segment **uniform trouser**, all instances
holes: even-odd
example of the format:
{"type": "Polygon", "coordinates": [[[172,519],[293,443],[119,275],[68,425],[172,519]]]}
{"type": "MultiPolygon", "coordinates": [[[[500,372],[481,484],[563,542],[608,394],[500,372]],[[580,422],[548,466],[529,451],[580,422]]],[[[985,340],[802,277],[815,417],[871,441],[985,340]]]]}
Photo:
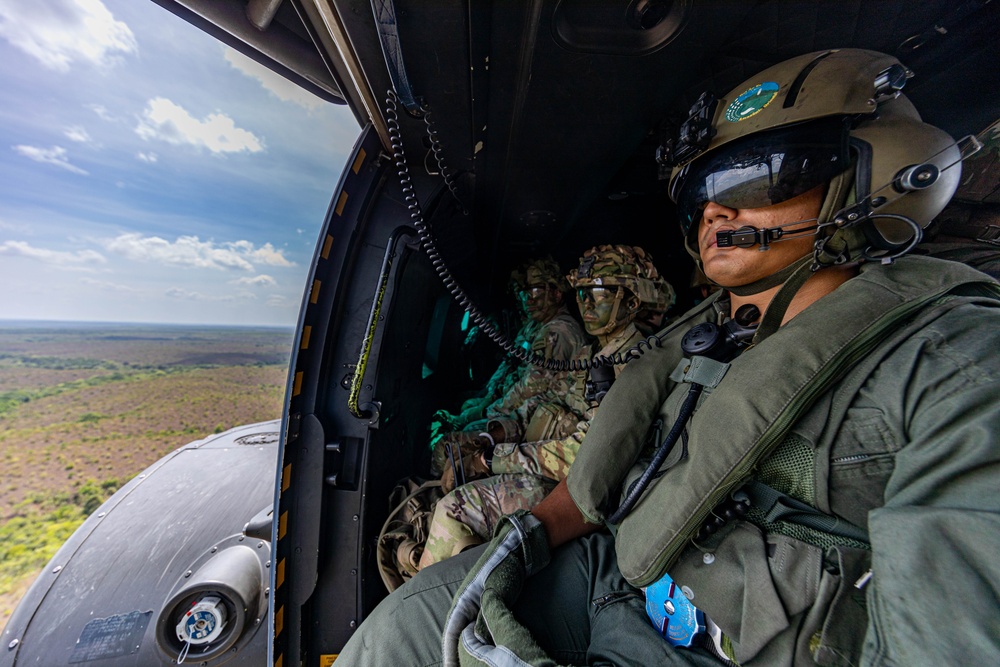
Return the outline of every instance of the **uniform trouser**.
{"type": "Polygon", "coordinates": [[[428,532],[428,537],[419,564],[420,569],[454,556],[470,546],[488,541],[500,519],[520,509],[531,510],[556,486],[554,481],[528,474],[504,474],[473,481],[454,489],[436,504],[428,532]]]}
{"type": "MultiPolygon", "coordinates": [[[[514,609],[517,619],[527,627],[541,647],[559,664],[628,666],[669,665],[719,666],[719,662],[703,650],[674,649],[657,633],[646,616],[644,595],[625,581],[617,568],[612,537],[604,533],[574,541],[555,551],[548,566],[529,579],[514,609]]],[[[423,570],[384,600],[358,628],[337,659],[337,667],[367,666],[420,667],[440,664],[442,628],[456,590],[483,550],[480,546],[423,570]]]]}

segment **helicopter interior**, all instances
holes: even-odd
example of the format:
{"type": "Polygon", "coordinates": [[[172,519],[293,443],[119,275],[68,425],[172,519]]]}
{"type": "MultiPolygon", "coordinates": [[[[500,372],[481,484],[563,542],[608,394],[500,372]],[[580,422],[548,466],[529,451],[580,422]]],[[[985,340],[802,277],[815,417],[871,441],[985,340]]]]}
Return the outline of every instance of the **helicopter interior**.
{"type": "MultiPolygon", "coordinates": [[[[678,290],[677,314],[693,304],[692,270],[655,157],[657,147],[676,132],[702,91],[724,94],[758,71],[796,55],[833,48],[866,48],[895,55],[916,74],[904,89],[925,120],[958,137],[980,133],[1000,117],[1000,70],[996,66],[1000,3],[983,0],[879,0],[752,0],[533,0],[515,3],[456,0],[292,0],[249,4],[247,17],[264,4],[274,9],[266,23],[218,35],[278,70],[288,70],[332,101],[346,101],[365,130],[344,174],[343,193],[353,178],[364,180],[364,197],[333,198],[328,238],[349,238],[340,249],[321,242],[300,325],[300,345],[292,372],[284,464],[298,464],[281,483],[280,516],[288,516],[289,544],[280,544],[285,529],[279,521],[276,559],[289,558],[274,604],[277,655],[333,655],[386,593],[378,572],[374,545],[389,510],[389,493],[402,478],[428,475],[428,431],[435,409],[454,409],[490,375],[503,355],[485,335],[467,344],[474,325],[460,299],[496,319],[509,337],[517,327],[507,283],[511,267],[524,259],[550,253],[568,273],[584,250],[603,242],[637,245],[650,252],[660,273],[678,290]],[[426,240],[412,228],[425,224],[436,251],[425,253],[426,240]],[[319,291],[319,283],[336,285],[333,293],[319,291]]],[[[976,203],[996,202],[996,180],[988,180],[976,203]]],[[[244,11],[242,0],[213,4],[244,11]]],[[[186,0],[184,6],[214,5],[186,0]]]]}

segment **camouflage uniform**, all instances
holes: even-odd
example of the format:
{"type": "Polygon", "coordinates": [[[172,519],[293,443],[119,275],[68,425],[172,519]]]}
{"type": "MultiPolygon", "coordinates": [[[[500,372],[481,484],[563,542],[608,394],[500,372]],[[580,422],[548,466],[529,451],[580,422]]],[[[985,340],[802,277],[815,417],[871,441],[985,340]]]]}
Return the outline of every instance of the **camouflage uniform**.
{"type": "MultiPolygon", "coordinates": [[[[554,316],[539,325],[528,319],[532,327],[525,326],[525,337],[517,343],[529,352],[548,360],[567,361],[588,345],[587,338],[579,324],[564,305],[560,305],[554,316]]],[[[491,380],[503,385],[507,390],[486,409],[487,417],[503,417],[518,408],[523,407],[529,396],[536,396],[550,387],[549,382],[556,372],[536,370],[530,372],[523,366],[516,366],[514,374],[497,379],[501,367],[491,380]]],[[[450,433],[433,444],[432,473],[439,475],[443,471],[449,446],[457,459],[460,452],[474,445],[483,424],[472,421],[467,430],[450,433]]],[[[528,263],[524,270],[524,281],[520,288],[536,285],[549,285],[564,293],[568,286],[555,261],[549,257],[528,263]]]]}
{"type": "MultiPolygon", "coordinates": [[[[497,445],[490,466],[495,476],[471,482],[451,491],[437,504],[428,532],[428,538],[419,564],[421,568],[457,554],[464,549],[489,539],[494,527],[501,517],[520,509],[530,509],[543,499],[559,481],[565,478],[596,411],[596,406],[584,399],[589,372],[571,372],[549,378],[545,390],[531,398],[546,402],[561,401],[570,414],[580,415],[571,432],[551,439],[513,444],[516,440],[497,445]]],[[[661,296],[660,283],[666,284],[641,248],[601,246],[596,251],[589,251],[580,263],[597,253],[599,259],[588,267],[589,275],[570,276],[570,282],[575,286],[616,284],[605,277],[630,272],[629,288],[651,300],[641,302],[640,307],[661,296]]],[[[578,358],[597,356],[613,356],[624,352],[642,339],[642,335],[631,322],[638,308],[625,317],[625,325],[618,323],[619,330],[611,334],[604,347],[595,353],[592,349],[582,351],[578,358]]],[[[625,365],[615,365],[615,375],[621,372],[625,365]]]]}

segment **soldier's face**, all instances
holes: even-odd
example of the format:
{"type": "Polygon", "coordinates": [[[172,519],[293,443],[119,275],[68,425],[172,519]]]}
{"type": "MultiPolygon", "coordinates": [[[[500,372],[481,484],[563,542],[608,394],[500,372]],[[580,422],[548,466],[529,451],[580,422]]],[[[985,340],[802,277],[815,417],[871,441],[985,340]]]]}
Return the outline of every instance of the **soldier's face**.
{"type": "Polygon", "coordinates": [[[665,319],[665,311],[657,311],[645,309],[638,313],[634,322],[637,328],[646,335],[650,335],[658,331],[663,327],[663,323],[665,319]]]}
{"type": "Polygon", "coordinates": [[[760,208],[734,209],[710,202],[705,206],[698,233],[699,251],[706,276],[726,288],[746,285],[775,273],[812,251],[814,239],[812,233],[771,243],[770,249],[762,252],[758,246],[743,248],[734,246],[721,248],[717,246],[717,232],[733,231],[746,226],[762,229],[803,221],[801,225],[794,225],[784,228],[786,234],[813,226],[820,210],[826,186],[821,185],[803,194],[775,205],[760,208]]]}
{"type": "Polygon", "coordinates": [[[614,305],[619,288],[593,287],[577,289],[577,301],[584,327],[589,334],[594,335],[610,323],[614,305]]]}
{"type": "Polygon", "coordinates": [[[519,292],[522,306],[529,317],[536,322],[543,323],[552,318],[558,309],[562,293],[548,285],[532,285],[519,292]]]}

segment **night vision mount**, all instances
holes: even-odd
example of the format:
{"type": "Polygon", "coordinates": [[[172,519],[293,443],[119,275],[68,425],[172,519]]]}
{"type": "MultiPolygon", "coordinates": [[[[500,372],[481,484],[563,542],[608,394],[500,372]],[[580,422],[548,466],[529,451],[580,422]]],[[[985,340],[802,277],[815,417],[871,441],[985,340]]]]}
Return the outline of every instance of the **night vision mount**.
{"type": "Polygon", "coordinates": [[[712,122],[719,101],[711,92],[704,92],[690,109],[688,117],[681,126],[677,138],[666,139],[656,152],[656,161],[658,165],[658,179],[663,180],[668,179],[673,168],[696,157],[707,149],[715,133],[712,122]]]}

